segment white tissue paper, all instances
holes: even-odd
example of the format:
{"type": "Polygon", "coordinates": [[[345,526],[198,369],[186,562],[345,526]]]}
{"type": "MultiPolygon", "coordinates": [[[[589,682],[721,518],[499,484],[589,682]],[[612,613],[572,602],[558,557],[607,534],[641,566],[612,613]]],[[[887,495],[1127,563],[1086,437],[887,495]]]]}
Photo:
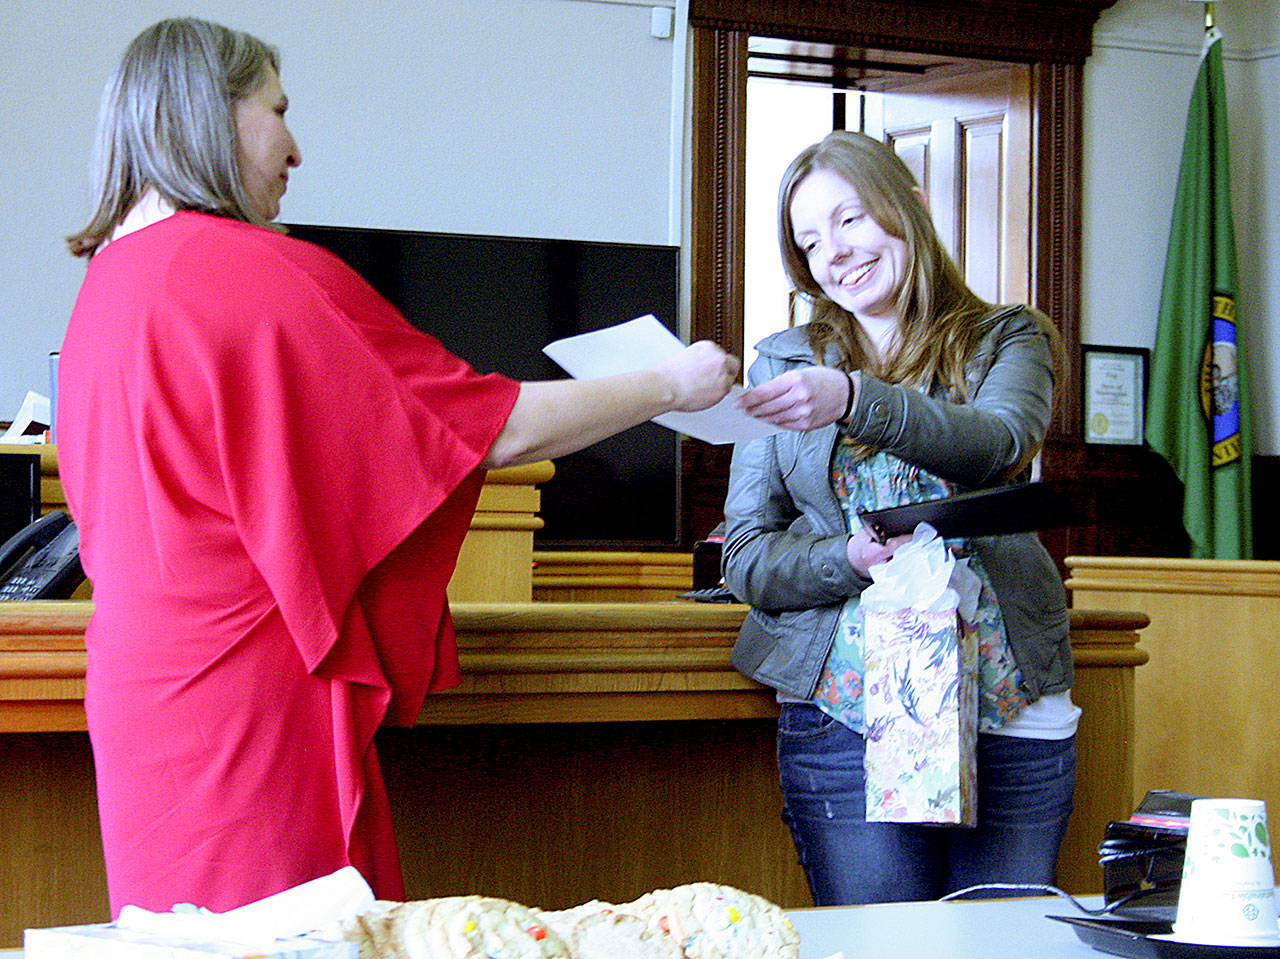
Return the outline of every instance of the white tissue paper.
{"type": "Polygon", "coordinates": [[[872,585],[862,592],[860,602],[861,607],[888,609],[911,608],[927,610],[958,610],[961,616],[971,622],[975,614],[982,583],[968,567],[968,559],[957,559],[933,527],[926,523],[919,523],[910,542],[896,550],[890,560],[871,567],[872,585]]]}
{"type": "Polygon", "coordinates": [[[356,959],[359,950],[354,943],[343,941],[337,931],[338,922],[371,908],[376,898],[356,868],[346,868],[222,914],[193,906],[176,906],[172,912],[160,913],[125,905],[115,923],[28,930],[24,933],[25,959],[126,959],[209,959],[213,957],[263,957],[267,959],[356,959]]]}
{"type": "Polygon", "coordinates": [[[975,617],[982,584],[963,559],[957,559],[931,526],[921,523],[909,543],[898,549],[890,560],[871,568],[873,583],[861,595],[864,624],[864,705],[866,728],[865,772],[868,821],[945,823],[971,826],[976,820],[977,638],[962,625],[975,617]]]}

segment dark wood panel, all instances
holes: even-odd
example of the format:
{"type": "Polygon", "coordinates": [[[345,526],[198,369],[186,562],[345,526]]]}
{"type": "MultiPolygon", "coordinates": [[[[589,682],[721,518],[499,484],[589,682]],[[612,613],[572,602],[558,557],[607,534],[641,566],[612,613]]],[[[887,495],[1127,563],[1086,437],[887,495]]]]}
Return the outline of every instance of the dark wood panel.
{"type": "Polygon", "coordinates": [[[711,339],[733,355],[743,355],[743,265],[745,261],[745,204],[747,33],[737,31],[692,31],[693,98],[691,136],[691,224],[690,233],[692,338],[711,339]]]}
{"type": "Polygon", "coordinates": [[[1065,577],[1068,572],[1063,561],[1067,555],[1094,556],[1143,556],[1184,557],[1189,555],[1189,541],[1181,522],[1182,486],[1166,460],[1146,447],[1127,447],[1085,444],[1081,441],[1050,437],[1042,456],[1043,477],[1060,485],[1080,509],[1086,522],[1078,527],[1043,531],[1040,536],[1065,577]]]}
{"type": "Polygon", "coordinates": [[[690,0],[689,20],[695,27],[742,30],[786,38],[823,40],[853,47],[892,48],[960,56],[1024,61],[1046,60],[1082,63],[1091,51],[1092,25],[1101,11],[1111,6],[1116,0],[971,0],[962,4],[949,0],[816,0],[690,0]]]}
{"type": "MultiPolygon", "coordinates": [[[[1045,531],[1041,538],[1066,574],[1062,561],[1066,555],[1183,558],[1190,556],[1190,543],[1182,522],[1183,485],[1165,459],[1148,448],[1094,445],[1059,438],[1050,440],[1044,454],[1044,476],[1063,485],[1085,513],[1086,524],[1072,529],[1045,531]]],[[[1280,512],[1274,492],[1280,482],[1280,455],[1254,456],[1252,460],[1252,522],[1255,560],[1280,560],[1280,512]]]]}
{"type": "Polygon", "coordinates": [[[1030,300],[1058,326],[1064,344],[1065,362],[1058,399],[1059,411],[1051,430],[1057,435],[1072,437],[1080,435],[1080,344],[1081,174],[1083,111],[1083,69],[1078,64],[1037,63],[1032,70],[1034,144],[1033,195],[1033,226],[1030,300]]]}
{"type": "Polygon", "coordinates": [[[1280,560],[1280,503],[1276,494],[1280,487],[1280,456],[1274,455],[1261,456],[1256,454],[1252,460],[1252,497],[1254,544],[1254,558],[1262,560],[1280,560]]]}
{"type": "Polygon", "coordinates": [[[681,458],[681,534],[683,549],[692,549],[695,543],[709,535],[724,519],[724,505],[727,493],[729,469],[732,455],[732,445],[713,445],[687,437],[682,439],[681,458]]]}
{"type": "Polygon", "coordinates": [[[774,720],[743,720],[726,722],[620,723],[467,728],[435,727],[381,731],[379,739],[410,898],[482,892],[545,908],[562,908],[595,898],[624,903],[651,889],[700,880],[723,882],[761,894],[787,907],[812,904],[780,813],[781,800],[774,757],[774,720]]]}

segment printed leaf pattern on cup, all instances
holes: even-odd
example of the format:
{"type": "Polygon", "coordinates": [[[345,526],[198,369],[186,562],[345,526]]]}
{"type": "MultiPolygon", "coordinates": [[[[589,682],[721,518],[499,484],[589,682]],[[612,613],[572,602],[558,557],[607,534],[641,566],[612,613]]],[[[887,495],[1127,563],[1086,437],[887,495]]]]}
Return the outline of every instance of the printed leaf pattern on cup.
{"type": "Polygon", "coordinates": [[[1216,813],[1224,822],[1219,824],[1217,832],[1223,835],[1224,844],[1233,856],[1240,858],[1270,858],[1270,844],[1266,823],[1255,816],[1226,809],[1217,809],[1216,813]]]}

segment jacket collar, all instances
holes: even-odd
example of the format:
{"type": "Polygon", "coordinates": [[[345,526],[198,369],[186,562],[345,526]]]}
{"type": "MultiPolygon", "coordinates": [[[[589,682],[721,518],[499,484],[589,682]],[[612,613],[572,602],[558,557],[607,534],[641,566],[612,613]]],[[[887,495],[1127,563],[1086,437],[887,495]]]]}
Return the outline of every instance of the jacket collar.
{"type": "MultiPolygon", "coordinates": [[[[755,348],[760,355],[788,362],[812,362],[812,352],[808,337],[808,324],[802,324],[773,334],[757,343],[755,348]]],[[[827,365],[834,365],[838,359],[838,354],[834,346],[829,344],[826,350],[825,360],[827,365]]]]}

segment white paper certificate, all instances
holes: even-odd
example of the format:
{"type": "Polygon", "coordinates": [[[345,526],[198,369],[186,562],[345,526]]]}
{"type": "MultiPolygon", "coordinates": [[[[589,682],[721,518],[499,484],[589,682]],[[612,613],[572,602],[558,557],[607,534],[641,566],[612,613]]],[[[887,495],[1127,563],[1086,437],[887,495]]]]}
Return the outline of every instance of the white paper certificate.
{"type": "MultiPolygon", "coordinates": [[[[554,341],[543,348],[543,352],[576,379],[589,379],[637,371],[663,361],[684,349],[684,345],[652,315],[646,315],[611,327],[554,341]]],[[[726,397],[714,406],[699,412],[674,412],[655,417],[654,421],[670,429],[713,444],[740,442],[781,431],[778,427],[746,415],[733,404],[742,387],[736,384],[726,397]]]]}

